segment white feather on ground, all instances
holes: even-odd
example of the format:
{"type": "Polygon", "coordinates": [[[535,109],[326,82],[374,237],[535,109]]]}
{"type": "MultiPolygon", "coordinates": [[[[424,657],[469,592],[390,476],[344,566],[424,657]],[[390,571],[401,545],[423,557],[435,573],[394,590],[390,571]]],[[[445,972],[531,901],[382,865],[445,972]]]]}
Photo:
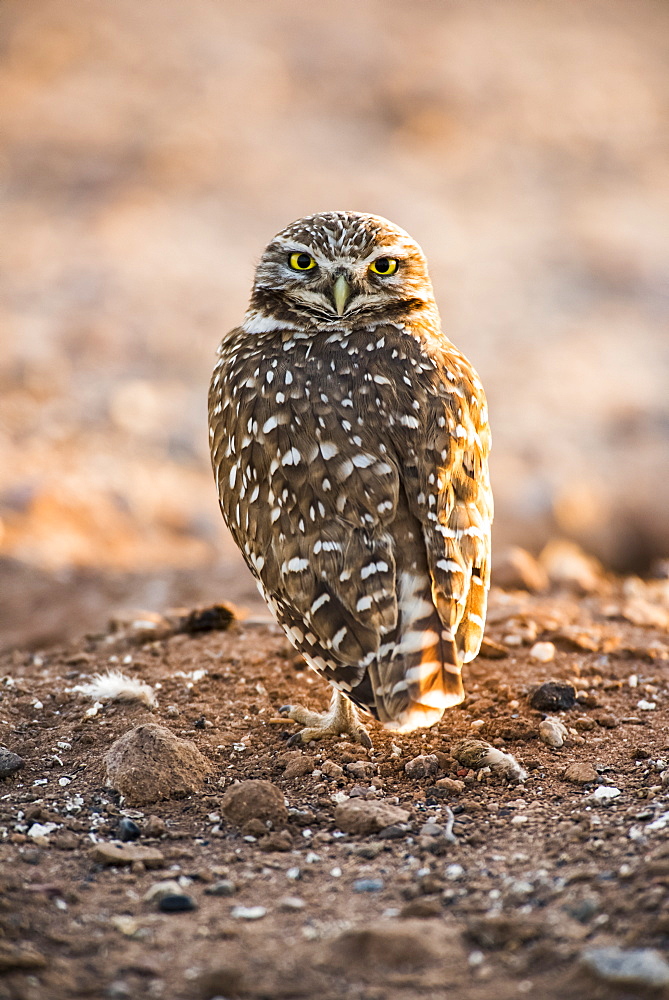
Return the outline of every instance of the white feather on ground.
{"type": "Polygon", "coordinates": [[[450,750],[456,759],[465,766],[477,771],[487,767],[495,774],[512,782],[524,782],[528,777],[527,773],[512,755],[503,752],[484,741],[471,738],[461,740],[450,750]]]}
{"type": "Polygon", "coordinates": [[[149,684],[126,675],[119,671],[110,670],[103,674],[95,674],[89,683],[78,685],[72,689],[98,701],[141,701],[149,707],[154,707],[157,703],[155,692],[149,684]]]}

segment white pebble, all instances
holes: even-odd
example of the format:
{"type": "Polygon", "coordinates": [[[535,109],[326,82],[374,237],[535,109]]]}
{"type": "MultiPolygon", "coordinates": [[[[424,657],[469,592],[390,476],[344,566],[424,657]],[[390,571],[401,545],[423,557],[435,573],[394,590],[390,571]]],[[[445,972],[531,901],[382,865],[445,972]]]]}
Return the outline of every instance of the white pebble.
{"type": "Polygon", "coordinates": [[[616,798],[621,794],[621,790],[614,786],[598,786],[591,795],[593,799],[604,801],[616,798]]]}
{"type": "Polygon", "coordinates": [[[240,906],[234,906],[231,911],[231,917],[234,919],[240,919],[250,921],[254,921],[262,918],[266,916],[267,912],[266,908],[261,906],[250,907],[240,906]]]}
{"type": "Polygon", "coordinates": [[[299,911],[305,909],[305,901],[299,897],[287,896],[279,900],[279,909],[286,911],[299,911]]]}
{"type": "Polygon", "coordinates": [[[530,658],[538,662],[546,663],[552,661],[555,657],[556,649],[554,643],[546,641],[548,642],[538,642],[534,644],[530,650],[530,658]]]}
{"type": "Polygon", "coordinates": [[[656,702],[649,701],[645,699],[640,699],[637,704],[637,708],[642,711],[652,711],[656,709],[656,702]]]}
{"type": "Polygon", "coordinates": [[[567,727],[558,719],[552,718],[548,718],[541,722],[538,728],[539,736],[540,740],[546,745],[555,748],[561,748],[564,744],[564,740],[568,738],[569,733],[567,727]]]}

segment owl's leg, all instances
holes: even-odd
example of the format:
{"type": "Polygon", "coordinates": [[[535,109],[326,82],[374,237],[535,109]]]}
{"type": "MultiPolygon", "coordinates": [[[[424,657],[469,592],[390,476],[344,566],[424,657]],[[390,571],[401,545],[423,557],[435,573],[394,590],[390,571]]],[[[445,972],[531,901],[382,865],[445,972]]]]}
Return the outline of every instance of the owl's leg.
{"type": "Polygon", "coordinates": [[[312,740],[343,734],[350,736],[352,740],[367,748],[372,748],[372,742],[366,729],[361,722],[356,709],[352,702],[335,688],[328,712],[323,714],[311,711],[301,706],[285,705],[279,709],[279,713],[307,727],[293,734],[288,741],[288,746],[307,743],[312,740]]]}

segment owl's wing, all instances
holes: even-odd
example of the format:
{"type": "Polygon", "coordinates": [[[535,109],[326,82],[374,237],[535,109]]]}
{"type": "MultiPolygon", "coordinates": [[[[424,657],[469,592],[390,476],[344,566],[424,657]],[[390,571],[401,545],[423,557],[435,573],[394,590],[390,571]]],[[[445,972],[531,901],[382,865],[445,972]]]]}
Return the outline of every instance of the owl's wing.
{"type": "MultiPolygon", "coordinates": [[[[210,394],[213,460],[224,517],[275,616],[310,663],[348,692],[361,680],[367,663],[376,655],[383,636],[397,624],[394,541],[388,529],[397,506],[400,479],[396,462],[388,457],[385,444],[367,427],[364,443],[347,420],[356,421],[350,406],[351,383],[334,376],[325,392],[310,392],[294,357],[290,368],[254,358],[252,373],[246,381],[237,377],[235,398],[226,396],[226,387],[214,377],[210,394]]],[[[234,345],[239,360],[244,349],[234,345]]]]}
{"type": "Polygon", "coordinates": [[[477,655],[482,641],[490,576],[490,539],[493,505],[488,472],[489,432],[485,397],[478,377],[465,358],[449,345],[427,391],[422,391],[408,421],[398,417],[398,449],[403,459],[403,481],[410,510],[421,524],[431,582],[432,598],[445,629],[453,635],[460,662],[468,662],[477,655]]]}

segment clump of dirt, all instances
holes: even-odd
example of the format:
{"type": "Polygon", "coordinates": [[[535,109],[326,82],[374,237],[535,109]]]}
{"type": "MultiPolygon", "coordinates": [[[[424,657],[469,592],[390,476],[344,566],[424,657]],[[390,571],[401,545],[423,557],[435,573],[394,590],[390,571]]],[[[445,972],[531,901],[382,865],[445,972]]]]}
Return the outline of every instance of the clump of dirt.
{"type": "Polygon", "coordinates": [[[136,727],[116,740],[104,756],[108,781],[111,787],[123,796],[127,804],[136,806],[149,804],[165,799],[183,798],[200,788],[205,778],[211,771],[211,765],[192,741],[181,739],[164,726],[148,723],[136,727]]]}
{"type": "Polygon", "coordinates": [[[657,980],[658,952],[669,946],[669,853],[665,839],[669,828],[669,633],[657,624],[665,590],[611,579],[595,593],[493,591],[484,655],[467,667],[467,699],[431,730],[398,736],[371,725],[371,750],[338,739],[287,750],[294,725],[277,712],[288,701],[323,711],[329,700],[328,687],[305,667],[274,624],[241,621],[226,631],[190,632],[119,629],[37,652],[12,651],[0,657],[0,742],[24,764],[0,781],[0,1000],[130,997],[200,1000],[218,995],[251,999],[322,996],[323,1000],[501,999],[529,995],[549,998],[640,995],[657,980]],[[158,702],[94,702],[75,689],[111,669],[152,687],[158,702]],[[532,693],[547,683],[572,686],[573,705],[549,710],[563,743],[549,746],[539,733],[547,711],[532,707],[532,693]],[[105,759],[149,734],[154,749],[109,789],[105,759]],[[183,774],[191,789],[175,784],[174,758],[155,754],[156,735],[169,731],[162,748],[193,747],[183,774]],[[525,779],[509,781],[478,753],[484,743],[517,762],[525,779]],[[135,805],[153,767],[170,797],[145,808],[135,805]],[[545,663],[530,654],[536,642],[553,643],[555,653],[545,663]],[[635,977],[632,985],[614,979],[620,966],[635,977]],[[633,590],[637,623],[625,618],[633,590]],[[616,963],[599,960],[615,948],[616,963]]]}
{"type": "Polygon", "coordinates": [[[221,800],[221,811],[229,823],[240,828],[254,820],[276,827],[285,826],[288,816],[283,794],[277,786],[266,780],[243,781],[228,788],[221,800]]]}

